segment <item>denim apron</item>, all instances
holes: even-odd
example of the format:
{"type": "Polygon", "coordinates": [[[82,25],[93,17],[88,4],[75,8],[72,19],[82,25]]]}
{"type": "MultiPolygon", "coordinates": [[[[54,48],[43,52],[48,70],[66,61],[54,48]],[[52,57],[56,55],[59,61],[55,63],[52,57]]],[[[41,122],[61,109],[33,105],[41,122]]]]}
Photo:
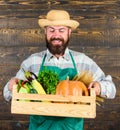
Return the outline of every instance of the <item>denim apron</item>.
{"type": "MultiPolygon", "coordinates": [[[[49,116],[45,116],[31,115],[30,118],[29,130],[83,130],[83,124],[84,120],[81,118],[65,117],[61,117],[49,116]]],[[[68,68],[62,69],[56,66],[44,66],[44,62],[45,62],[46,55],[44,56],[41,67],[40,66],[40,71],[43,70],[44,67],[46,67],[46,69],[49,69],[54,71],[58,73],[60,81],[61,80],[65,80],[69,75],[69,79],[72,79],[77,73],[76,65],[75,64],[72,54],[70,53],[71,58],[74,68],[68,68]]]]}

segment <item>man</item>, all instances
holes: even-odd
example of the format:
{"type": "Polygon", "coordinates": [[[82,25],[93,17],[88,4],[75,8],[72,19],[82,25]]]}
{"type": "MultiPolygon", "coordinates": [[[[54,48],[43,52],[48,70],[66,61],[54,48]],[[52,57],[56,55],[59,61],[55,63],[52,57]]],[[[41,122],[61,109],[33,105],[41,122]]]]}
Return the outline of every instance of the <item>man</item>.
{"type": "MultiPolygon", "coordinates": [[[[72,20],[70,18],[69,13],[63,10],[52,10],[47,13],[46,19],[39,19],[38,23],[39,23],[40,27],[44,28],[45,32],[46,44],[47,50],[37,53],[34,54],[29,57],[21,64],[21,68],[20,69],[14,78],[11,79],[6,85],[4,89],[4,97],[8,102],[11,98],[11,93],[13,85],[17,83],[19,79],[21,79],[25,80],[24,73],[22,69],[31,71],[38,75],[38,73],[42,70],[45,65],[47,69],[50,69],[56,71],[59,75],[59,76],[61,80],[65,80],[68,75],[71,80],[77,73],[79,73],[85,70],[92,72],[94,78],[93,82],[89,84],[88,88],[95,88],[96,95],[99,95],[106,98],[110,99],[114,98],[116,93],[116,89],[114,84],[110,75],[106,76],[105,75],[104,73],[94,61],[87,56],[85,54],[68,49],[69,39],[71,35],[71,32],[76,29],[79,25],[78,21],[72,20]]],[[[39,116],[33,115],[35,116],[30,116],[30,121],[29,130],[83,130],[83,124],[84,120],[82,118],[54,117],[43,116],[39,116]]]]}

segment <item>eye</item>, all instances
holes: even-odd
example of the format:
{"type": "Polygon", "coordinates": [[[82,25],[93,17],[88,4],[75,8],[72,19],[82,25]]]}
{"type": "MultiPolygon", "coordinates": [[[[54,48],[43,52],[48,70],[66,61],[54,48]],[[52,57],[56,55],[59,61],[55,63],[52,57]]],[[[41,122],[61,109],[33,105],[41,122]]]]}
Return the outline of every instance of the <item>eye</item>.
{"type": "Polygon", "coordinates": [[[52,33],[56,30],[54,28],[48,27],[47,30],[48,32],[52,33]]]}
{"type": "Polygon", "coordinates": [[[52,28],[49,28],[48,31],[50,32],[54,32],[56,30],[52,28]]]}
{"type": "Polygon", "coordinates": [[[66,29],[63,28],[59,29],[59,32],[65,32],[65,30],[66,29]]]}

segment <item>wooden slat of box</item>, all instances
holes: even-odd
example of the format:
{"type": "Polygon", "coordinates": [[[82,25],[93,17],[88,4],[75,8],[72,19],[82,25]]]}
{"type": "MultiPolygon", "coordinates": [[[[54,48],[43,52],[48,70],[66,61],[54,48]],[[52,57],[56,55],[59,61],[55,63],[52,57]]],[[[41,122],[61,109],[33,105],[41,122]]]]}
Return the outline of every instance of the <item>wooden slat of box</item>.
{"type": "Polygon", "coordinates": [[[52,95],[48,95],[30,94],[25,94],[17,93],[17,87],[15,86],[14,85],[13,89],[11,107],[11,113],[18,114],[38,115],[56,116],[73,117],[90,118],[95,118],[96,116],[96,98],[94,89],[91,89],[90,94],[90,96],[68,96],[52,95]],[[31,102],[27,100],[32,100],[31,102]],[[40,102],[41,101],[43,102],[40,102]]]}

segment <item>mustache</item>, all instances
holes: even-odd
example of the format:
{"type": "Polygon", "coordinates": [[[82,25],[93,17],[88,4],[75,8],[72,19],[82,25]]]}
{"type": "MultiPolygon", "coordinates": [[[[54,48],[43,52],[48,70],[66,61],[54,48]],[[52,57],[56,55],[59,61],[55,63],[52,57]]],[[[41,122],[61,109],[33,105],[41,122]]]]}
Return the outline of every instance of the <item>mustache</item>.
{"type": "Polygon", "coordinates": [[[64,41],[64,39],[62,38],[51,38],[50,41],[59,40],[60,41],[64,41]]]}

